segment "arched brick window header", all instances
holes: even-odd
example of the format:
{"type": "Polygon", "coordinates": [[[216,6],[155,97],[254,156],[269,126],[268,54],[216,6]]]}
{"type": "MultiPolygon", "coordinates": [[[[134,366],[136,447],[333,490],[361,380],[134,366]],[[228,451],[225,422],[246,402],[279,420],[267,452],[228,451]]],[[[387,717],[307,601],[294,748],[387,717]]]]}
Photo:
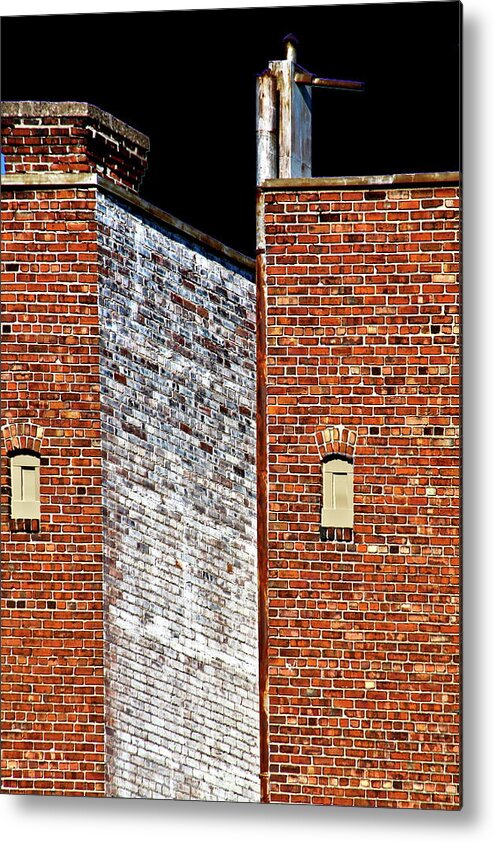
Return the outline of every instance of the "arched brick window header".
{"type": "Polygon", "coordinates": [[[332,456],[341,456],[353,461],[357,437],[357,432],[353,429],[347,428],[342,425],[330,426],[317,430],[315,434],[317,444],[321,460],[325,459],[332,456]]]}
{"type": "Polygon", "coordinates": [[[29,451],[39,453],[41,448],[44,434],[44,428],[33,422],[22,422],[14,424],[7,424],[2,429],[2,437],[6,453],[9,454],[14,451],[29,451]]]}

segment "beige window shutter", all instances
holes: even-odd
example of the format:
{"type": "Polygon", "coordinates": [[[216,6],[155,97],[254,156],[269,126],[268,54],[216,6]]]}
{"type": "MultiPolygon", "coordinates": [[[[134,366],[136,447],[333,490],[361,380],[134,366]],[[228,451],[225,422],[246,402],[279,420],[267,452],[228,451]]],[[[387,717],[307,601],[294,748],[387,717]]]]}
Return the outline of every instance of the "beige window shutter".
{"type": "Polygon", "coordinates": [[[323,463],[323,502],[321,523],[322,527],[330,527],[353,528],[353,464],[341,459],[336,459],[323,463]]]}
{"type": "Polygon", "coordinates": [[[17,454],[10,458],[11,480],[11,515],[12,519],[22,518],[27,519],[40,519],[40,459],[37,455],[25,454],[17,454]]]}

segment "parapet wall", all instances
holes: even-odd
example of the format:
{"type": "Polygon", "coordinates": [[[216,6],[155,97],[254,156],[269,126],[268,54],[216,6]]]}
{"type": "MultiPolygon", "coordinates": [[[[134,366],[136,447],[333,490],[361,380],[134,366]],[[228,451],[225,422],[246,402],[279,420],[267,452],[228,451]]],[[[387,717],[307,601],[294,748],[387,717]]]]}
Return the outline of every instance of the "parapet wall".
{"type": "Polygon", "coordinates": [[[5,157],[6,174],[17,173],[32,174],[42,172],[84,173],[95,172],[127,188],[137,192],[146,171],[149,141],[146,136],[109,114],[90,104],[70,102],[6,102],[1,105],[2,121],[2,151],[5,157]]]}

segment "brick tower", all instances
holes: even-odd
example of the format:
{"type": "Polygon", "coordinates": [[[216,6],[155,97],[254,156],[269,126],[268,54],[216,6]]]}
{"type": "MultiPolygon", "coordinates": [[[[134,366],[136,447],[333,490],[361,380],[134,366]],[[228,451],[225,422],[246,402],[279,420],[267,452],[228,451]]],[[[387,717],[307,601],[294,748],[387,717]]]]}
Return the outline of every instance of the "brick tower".
{"type": "Polygon", "coordinates": [[[148,138],[112,116],[84,103],[3,103],[2,127],[6,174],[2,177],[3,249],[3,304],[2,601],[2,787],[4,792],[253,801],[259,798],[255,506],[255,293],[252,261],[142,200],[137,193],[146,165],[148,138]]]}

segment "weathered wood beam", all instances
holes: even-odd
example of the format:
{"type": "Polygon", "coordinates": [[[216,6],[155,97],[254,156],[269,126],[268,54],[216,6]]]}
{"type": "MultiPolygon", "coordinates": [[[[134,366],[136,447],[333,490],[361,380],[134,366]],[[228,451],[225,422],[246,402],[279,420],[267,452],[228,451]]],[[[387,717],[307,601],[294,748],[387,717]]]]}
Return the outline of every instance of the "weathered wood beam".
{"type": "Polygon", "coordinates": [[[258,185],[268,178],[278,177],[278,134],[276,78],[268,71],[257,79],[257,177],[258,185]]]}

